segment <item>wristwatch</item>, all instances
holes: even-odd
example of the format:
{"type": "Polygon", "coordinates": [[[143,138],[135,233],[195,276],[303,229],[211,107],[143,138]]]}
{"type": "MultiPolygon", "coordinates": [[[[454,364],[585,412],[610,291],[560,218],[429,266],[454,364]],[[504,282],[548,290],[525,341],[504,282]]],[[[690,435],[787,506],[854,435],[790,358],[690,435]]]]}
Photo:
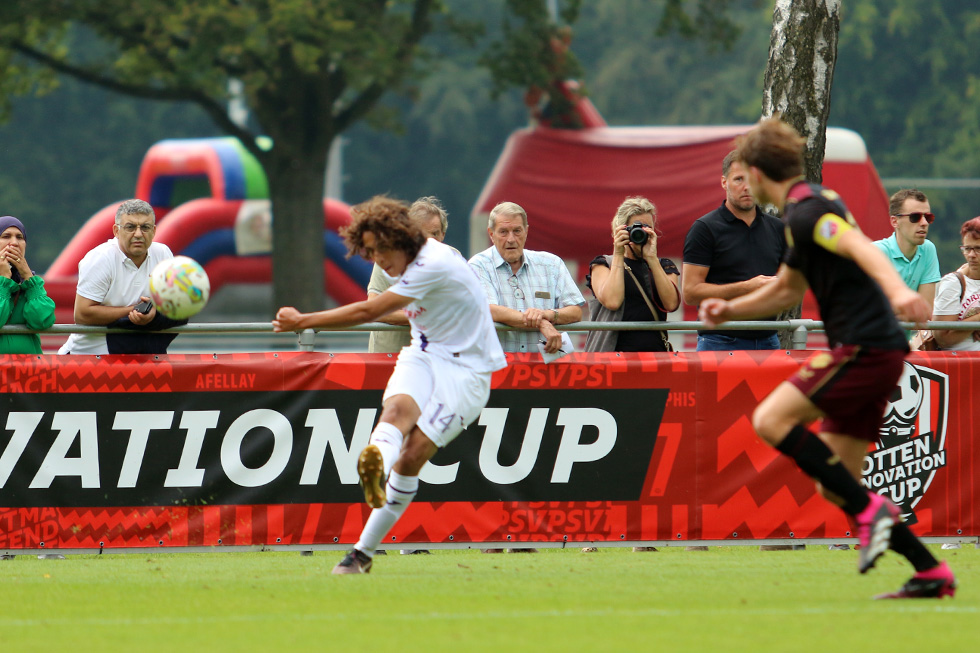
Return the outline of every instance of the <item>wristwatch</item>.
{"type": "Polygon", "coordinates": [[[558,324],[559,316],[558,310],[557,309],[553,309],[554,316],[553,322],[554,324],[558,324]]]}

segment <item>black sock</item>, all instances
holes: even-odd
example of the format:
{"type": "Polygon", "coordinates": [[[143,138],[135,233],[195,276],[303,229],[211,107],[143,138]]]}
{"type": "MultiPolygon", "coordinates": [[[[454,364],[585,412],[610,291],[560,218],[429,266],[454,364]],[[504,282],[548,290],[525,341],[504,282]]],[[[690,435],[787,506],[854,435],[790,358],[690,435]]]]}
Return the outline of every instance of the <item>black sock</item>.
{"type": "Polygon", "coordinates": [[[892,529],[890,543],[890,548],[908,559],[917,572],[925,571],[939,565],[938,560],[934,557],[920,540],[915,536],[904,522],[897,522],[892,529]]]}
{"type": "Polygon", "coordinates": [[[822,486],[839,497],[844,501],[843,510],[850,515],[855,515],[861,512],[869,503],[867,491],[842,464],[839,457],[831,451],[823,441],[803,426],[798,425],[792,428],[783,441],[776,445],[777,450],[793,459],[802,471],[821,483],[822,486]]]}

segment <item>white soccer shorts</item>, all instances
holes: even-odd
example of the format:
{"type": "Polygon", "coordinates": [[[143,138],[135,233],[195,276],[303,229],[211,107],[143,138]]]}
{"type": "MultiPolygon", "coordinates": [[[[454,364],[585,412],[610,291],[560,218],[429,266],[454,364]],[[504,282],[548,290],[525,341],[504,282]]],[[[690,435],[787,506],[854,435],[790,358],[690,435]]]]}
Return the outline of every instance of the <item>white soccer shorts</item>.
{"type": "Polygon", "coordinates": [[[389,397],[401,394],[409,395],[422,410],[417,425],[421,431],[440,448],[445,447],[479,416],[489,397],[492,373],[480,373],[456,363],[406,347],[399,354],[395,368],[389,380],[382,401],[387,401],[389,397]]]}

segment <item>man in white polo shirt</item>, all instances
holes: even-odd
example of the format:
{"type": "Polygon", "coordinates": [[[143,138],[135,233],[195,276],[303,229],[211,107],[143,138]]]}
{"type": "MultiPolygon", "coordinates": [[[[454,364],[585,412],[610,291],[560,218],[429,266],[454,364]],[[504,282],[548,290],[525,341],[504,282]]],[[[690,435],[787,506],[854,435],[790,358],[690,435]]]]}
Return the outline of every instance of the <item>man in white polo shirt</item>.
{"type": "MultiPolygon", "coordinates": [[[[147,313],[136,310],[136,305],[149,299],[149,277],[153,269],[159,262],[174,257],[167,245],[153,242],[155,227],[155,213],[146,201],[131,199],[118,206],[113,227],[113,238],[89,251],[79,263],[79,273],[74,310],[75,323],[81,325],[109,326],[126,317],[136,327],[149,325],[156,316],[156,309],[151,305],[147,313]]],[[[60,350],[59,354],[110,354],[105,334],[77,334],[72,334],[60,350]]],[[[162,353],[131,351],[127,353],[162,353]]]]}

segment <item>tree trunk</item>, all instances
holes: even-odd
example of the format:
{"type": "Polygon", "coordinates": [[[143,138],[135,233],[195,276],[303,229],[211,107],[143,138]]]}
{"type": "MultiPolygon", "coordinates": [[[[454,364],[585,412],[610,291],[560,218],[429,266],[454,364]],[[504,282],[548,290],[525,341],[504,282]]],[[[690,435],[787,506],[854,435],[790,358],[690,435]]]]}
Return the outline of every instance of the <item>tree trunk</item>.
{"type": "MultiPolygon", "coordinates": [[[[804,156],[804,168],[807,179],[817,183],[822,182],[822,167],[825,151],[827,122],[829,113],[831,88],[836,61],[840,19],[840,0],[777,0],[774,10],[768,65],[765,75],[762,114],[767,117],[779,112],[783,120],[796,128],[807,140],[804,156]]],[[[799,305],[779,315],[779,319],[796,319],[802,314],[799,305]]],[[[790,348],[792,332],[782,330],[779,341],[784,348],[790,348]]]]}
{"type": "Polygon", "coordinates": [[[805,173],[809,180],[820,184],[822,177],[822,166],[825,150],[827,120],[830,109],[831,88],[836,61],[840,19],[840,0],[777,0],[774,10],[768,65],[765,75],[762,114],[767,117],[779,111],[784,121],[794,126],[808,141],[804,155],[805,173]]]}
{"type": "Polygon", "coordinates": [[[272,264],[274,311],[283,306],[294,306],[302,312],[321,311],[325,306],[324,259],[324,223],[323,190],[327,161],[327,148],[320,152],[307,152],[302,156],[285,154],[274,147],[265,165],[268,178],[273,217],[272,228],[273,245],[272,264]]]}
{"type": "Polygon", "coordinates": [[[326,304],[324,276],[324,213],[323,202],[328,153],[336,133],[331,112],[334,99],[321,71],[307,73],[292,64],[285,56],[286,61],[279,84],[290,91],[285,94],[258,94],[254,108],[260,123],[272,141],[271,149],[260,154],[267,175],[272,209],[272,266],[274,310],[282,306],[293,306],[303,312],[322,310],[326,304]]]}

